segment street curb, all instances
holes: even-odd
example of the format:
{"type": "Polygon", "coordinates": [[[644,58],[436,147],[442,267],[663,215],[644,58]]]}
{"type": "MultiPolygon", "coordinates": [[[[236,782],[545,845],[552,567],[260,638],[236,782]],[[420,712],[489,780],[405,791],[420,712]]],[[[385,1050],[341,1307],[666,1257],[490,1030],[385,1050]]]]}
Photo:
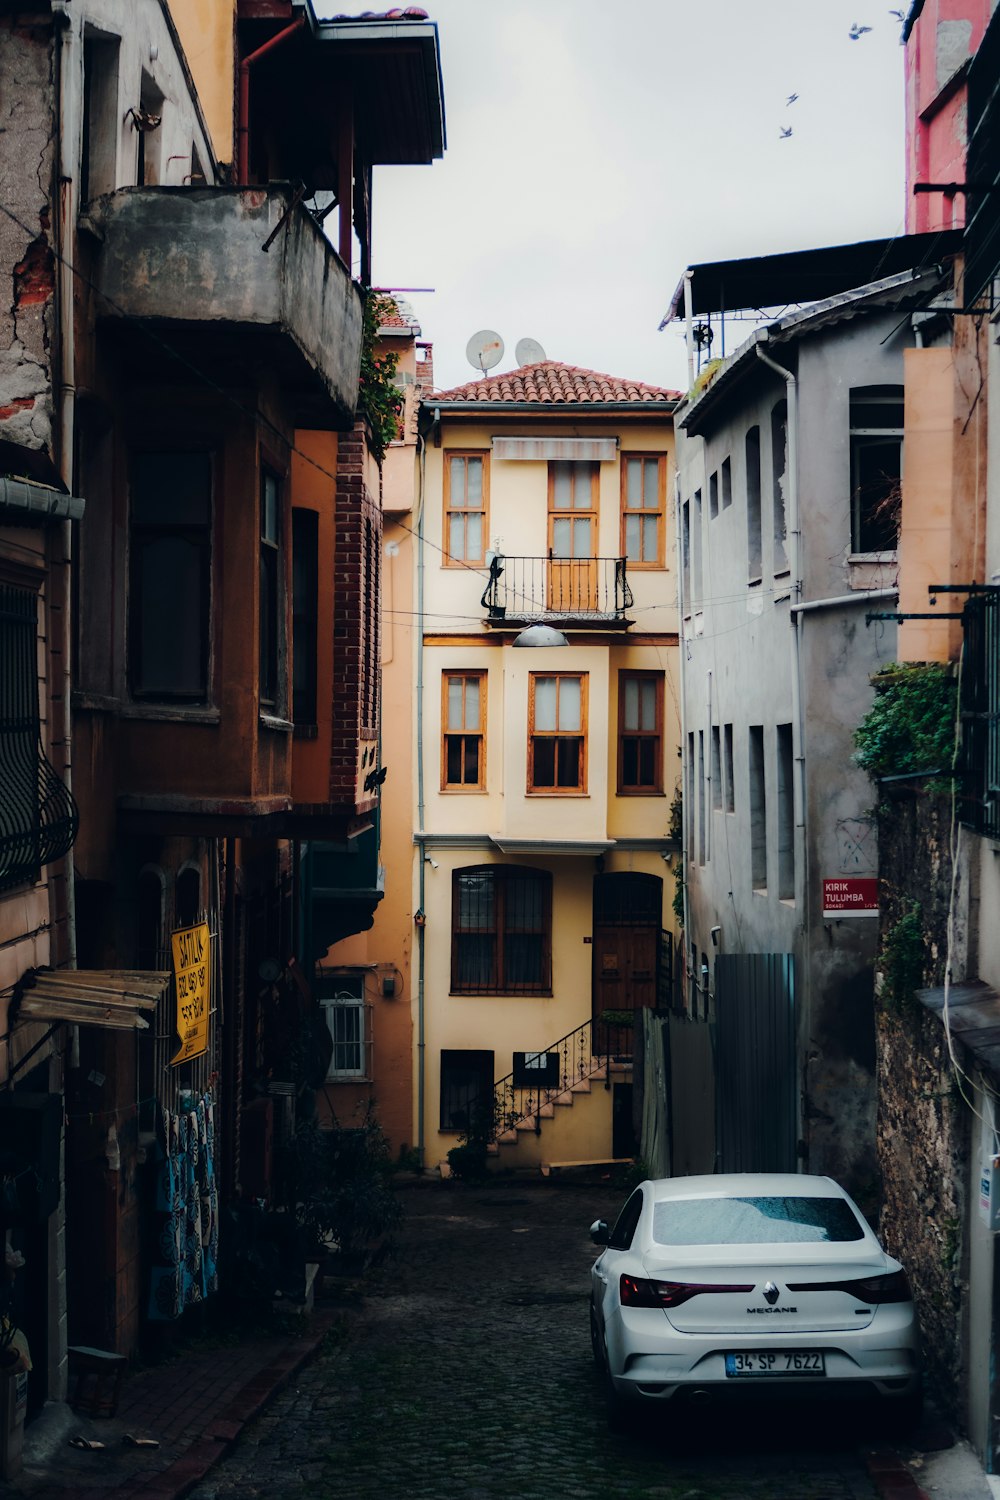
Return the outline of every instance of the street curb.
{"type": "MultiPolygon", "coordinates": [[[[114,1491],[113,1500],[182,1500],[228,1452],[249,1422],[259,1415],[302,1366],[317,1352],[335,1319],[335,1313],[318,1315],[315,1326],[246,1383],[222,1412],[208,1422],[202,1436],[164,1470],[114,1491]]],[[[79,1500],[80,1491],[66,1492],[79,1500]]]]}
{"type": "Polygon", "coordinates": [[[887,1452],[866,1455],[866,1465],[880,1500],[931,1500],[918,1484],[911,1472],[897,1453],[887,1452]]]}

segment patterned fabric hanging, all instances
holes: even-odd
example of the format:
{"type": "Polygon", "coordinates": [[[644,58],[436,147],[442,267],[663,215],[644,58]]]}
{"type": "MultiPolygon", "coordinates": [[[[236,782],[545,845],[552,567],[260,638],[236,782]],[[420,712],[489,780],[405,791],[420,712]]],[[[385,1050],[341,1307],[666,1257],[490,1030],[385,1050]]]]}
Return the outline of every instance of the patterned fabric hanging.
{"type": "Polygon", "coordinates": [[[161,1157],[156,1166],[154,1213],[154,1239],[148,1315],[151,1320],[168,1320],[180,1317],[185,1307],[202,1300],[218,1290],[218,1199],[214,1165],[214,1100],[210,1090],[193,1108],[178,1116],[163,1109],[161,1157]]]}

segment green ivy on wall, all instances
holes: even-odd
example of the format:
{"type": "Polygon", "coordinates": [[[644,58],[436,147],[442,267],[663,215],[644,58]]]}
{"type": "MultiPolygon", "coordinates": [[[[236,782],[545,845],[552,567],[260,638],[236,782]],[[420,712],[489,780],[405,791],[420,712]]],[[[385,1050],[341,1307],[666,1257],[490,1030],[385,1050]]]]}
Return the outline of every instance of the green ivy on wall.
{"type": "Polygon", "coordinates": [[[366,296],[363,315],[361,362],[358,397],[358,415],[367,421],[371,435],[371,451],[380,466],[389,444],[400,436],[399,423],[404,399],[394,380],[399,360],[398,353],[376,353],[379,328],[386,317],[397,313],[396,307],[391,298],[369,291],[366,296]]]}
{"type": "Polygon", "coordinates": [[[912,903],[910,907],[885,934],[878,960],[878,966],[882,979],[879,995],[884,1008],[898,1015],[913,1009],[915,993],[923,978],[924,964],[924,940],[922,908],[919,903],[912,903]]]}
{"type": "Polygon", "coordinates": [[[874,679],[875,697],[871,707],[854,733],[855,761],[875,778],[909,774],[950,775],[954,760],[955,740],[956,684],[949,665],[936,663],[898,664],[889,665],[874,679]]]}

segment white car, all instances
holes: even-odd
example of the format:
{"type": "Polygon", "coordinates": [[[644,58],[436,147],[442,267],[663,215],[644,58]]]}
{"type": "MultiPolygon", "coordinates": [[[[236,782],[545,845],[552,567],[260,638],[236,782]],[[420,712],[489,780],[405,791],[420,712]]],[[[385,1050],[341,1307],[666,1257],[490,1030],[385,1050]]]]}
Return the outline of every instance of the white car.
{"type": "Polygon", "coordinates": [[[605,1247],[593,1266],[590,1318],[594,1359],[604,1376],[610,1425],[617,1427],[644,1410],[649,1416],[679,1396],[783,1399],[800,1395],[880,1397],[899,1425],[911,1425],[920,1414],[921,1384],[917,1320],[904,1268],[883,1249],[850,1197],[831,1178],[793,1174],[732,1174],[645,1181],[630,1196],[612,1229],[600,1219],[590,1227],[594,1242],[605,1247]]]}

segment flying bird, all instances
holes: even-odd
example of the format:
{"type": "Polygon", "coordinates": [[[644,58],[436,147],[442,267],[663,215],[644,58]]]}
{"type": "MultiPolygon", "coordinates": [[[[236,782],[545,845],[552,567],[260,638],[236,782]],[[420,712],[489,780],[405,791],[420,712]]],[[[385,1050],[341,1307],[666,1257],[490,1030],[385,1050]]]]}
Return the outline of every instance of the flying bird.
{"type": "Polygon", "coordinates": [[[869,26],[853,23],[850,29],[849,35],[851,40],[856,40],[864,34],[871,32],[873,28],[869,26]]]}
{"type": "Polygon", "coordinates": [[[792,127],[780,127],[780,139],[786,139],[791,137],[793,133],[792,127]]]}
{"type": "Polygon", "coordinates": [[[904,11],[896,9],[891,9],[888,13],[901,24],[905,23],[906,15],[904,11]]]}
{"type": "Polygon", "coordinates": [[[797,101],[799,97],[797,93],[793,93],[789,95],[786,101],[786,106],[790,106],[797,101]]]}

